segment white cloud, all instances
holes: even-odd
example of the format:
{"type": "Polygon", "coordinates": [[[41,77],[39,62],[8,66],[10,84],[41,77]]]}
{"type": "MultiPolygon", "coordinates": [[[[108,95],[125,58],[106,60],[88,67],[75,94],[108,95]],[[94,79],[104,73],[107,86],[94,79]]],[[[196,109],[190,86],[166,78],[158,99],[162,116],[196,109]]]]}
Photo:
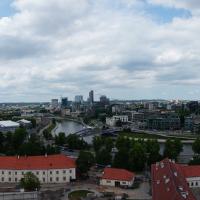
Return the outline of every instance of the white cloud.
{"type": "MultiPolygon", "coordinates": [[[[145,91],[158,85],[162,87],[168,87],[172,84],[182,84],[192,79],[194,72],[197,77],[190,81],[190,85],[199,84],[200,77],[197,73],[199,69],[200,59],[198,55],[200,48],[199,36],[200,32],[200,21],[199,17],[195,15],[188,19],[175,18],[173,21],[165,24],[159,24],[152,19],[139,9],[140,1],[116,0],[121,7],[116,6],[112,6],[113,0],[41,0],[15,0],[13,6],[17,9],[17,13],[13,16],[0,19],[0,73],[1,77],[0,84],[0,96],[2,100],[7,98],[15,100],[27,97],[24,101],[39,98],[38,100],[47,100],[52,97],[63,95],[67,95],[72,96],[82,91],[84,94],[92,88],[96,90],[106,90],[111,96],[115,94],[114,90],[118,90],[122,97],[125,90],[134,91],[136,96],[140,89],[145,91]],[[176,75],[181,73],[181,77],[176,75]],[[10,91],[9,96],[6,91],[10,91]]],[[[152,3],[161,3],[161,1],[152,0],[152,3]]],[[[152,98],[159,94],[152,92],[152,98]]],[[[171,6],[170,1],[165,1],[166,4],[171,6]]],[[[173,6],[179,6],[179,4],[173,4],[173,6]]]]}

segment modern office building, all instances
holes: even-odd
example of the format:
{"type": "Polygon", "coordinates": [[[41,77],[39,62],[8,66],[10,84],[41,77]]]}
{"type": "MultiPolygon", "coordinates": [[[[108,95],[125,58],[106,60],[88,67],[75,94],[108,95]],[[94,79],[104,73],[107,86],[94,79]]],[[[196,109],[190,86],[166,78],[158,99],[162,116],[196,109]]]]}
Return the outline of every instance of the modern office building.
{"type": "Polygon", "coordinates": [[[51,102],[51,107],[52,109],[56,109],[60,106],[59,105],[58,99],[52,99],[51,102]]]}
{"type": "Polygon", "coordinates": [[[92,105],[94,102],[94,91],[92,89],[89,93],[89,95],[88,102],[92,105]]]}
{"type": "Polygon", "coordinates": [[[61,100],[61,108],[67,108],[68,106],[68,98],[66,97],[62,97],[61,100]]]}
{"type": "Polygon", "coordinates": [[[76,95],[75,98],[75,102],[78,103],[83,103],[83,96],[81,95],[76,95]]]}

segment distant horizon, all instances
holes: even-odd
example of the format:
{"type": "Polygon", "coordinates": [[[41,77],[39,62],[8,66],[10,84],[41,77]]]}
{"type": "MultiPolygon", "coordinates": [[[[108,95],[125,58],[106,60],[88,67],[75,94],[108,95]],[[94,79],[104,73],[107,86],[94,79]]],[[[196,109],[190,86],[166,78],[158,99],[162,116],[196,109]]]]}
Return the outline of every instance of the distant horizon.
{"type": "MultiPolygon", "coordinates": [[[[109,100],[112,102],[113,101],[170,101],[168,102],[173,101],[200,101],[200,99],[113,99],[109,100]]],[[[32,101],[34,102],[28,101],[22,101],[16,102],[18,101],[14,102],[16,101],[11,102],[7,101],[9,102],[0,102],[0,104],[24,104],[22,103],[27,104],[44,104],[51,103],[51,99],[48,101],[32,101]]],[[[99,99],[96,100],[96,98],[94,102],[99,102],[99,99]]],[[[74,102],[74,100],[68,99],[69,101],[74,102]]],[[[54,99],[58,99],[60,103],[60,99],[58,98],[52,98],[54,99]]],[[[84,100],[84,102],[87,102],[87,100],[84,100]]]]}

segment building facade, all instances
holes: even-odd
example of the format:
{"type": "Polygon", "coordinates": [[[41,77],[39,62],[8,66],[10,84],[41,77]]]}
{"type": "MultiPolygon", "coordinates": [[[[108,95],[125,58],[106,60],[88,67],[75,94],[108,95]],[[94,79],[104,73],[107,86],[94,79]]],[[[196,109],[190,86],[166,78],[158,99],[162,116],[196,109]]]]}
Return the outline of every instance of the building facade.
{"type": "Polygon", "coordinates": [[[4,133],[11,132],[15,132],[16,129],[19,128],[20,124],[19,123],[8,120],[6,121],[0,121],[0,132],[4,133]]]}
{"type": "Polygon", "coordinates": [[[48,155],[44,156],[30,156],[26,157],[12,156],[1,156],[0,159],[0,183],[18,183],[23,178],[25,173],[27,172],[31,172],[36,175],[42,184],[47,183],[67,183],[71,181],[72,180],[76,179],[76,172],[75,161],[72,159],[63,155],[52,155],[46,156],[48,155]]]}
{"type": "Polygon", "coordinates": [[[103,174],[100,180],[100,185],[108,186],[119,187],[119,186],[126,187],[131,187],[133,185],[135,177],[135,175],[134,173],[124,169],[112,168],[105,168],[103,172],[103,174]]]}

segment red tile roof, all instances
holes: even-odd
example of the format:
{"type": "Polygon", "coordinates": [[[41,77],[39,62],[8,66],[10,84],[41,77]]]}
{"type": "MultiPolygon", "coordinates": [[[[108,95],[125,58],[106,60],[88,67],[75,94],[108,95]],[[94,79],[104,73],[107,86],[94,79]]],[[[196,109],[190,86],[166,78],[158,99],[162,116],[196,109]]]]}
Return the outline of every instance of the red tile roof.
{"type": "Polygon", "coordinates": [[[190,177],[200,177],[200,165],[195,165],[197,166],[181,166],[183,172],[185,177],[187,178],[190,177]]]}
{"type": "Polygon", "coordinates": [[[164,160],[156,164],[152,165],[151,171],[152,181],[152,194],[153,200],[185,200],[183,199],[192,200],[196,200],[189,187],[182,171],[182,170],[181,166],[168,159],[164,159],[164,160]]]}
{"type": "Polygon", "coordinates": [[[131,181],[135,176],[135,174],[129,171],[124,169],[112,168],[105,168],[103,174],[102,179],[116,180],[123,181],[131,181]]]}
{"type": "Polygon", "coordinates": [[[75,168],[75,162],[73,159],[63,155],[50,155],[46,156],[30,156],[24,157],[26,156],[21,157],[13,156],[0,156],[0,169],[20,170],[33,170],[56,169],[60,169],[75,168]]]}

